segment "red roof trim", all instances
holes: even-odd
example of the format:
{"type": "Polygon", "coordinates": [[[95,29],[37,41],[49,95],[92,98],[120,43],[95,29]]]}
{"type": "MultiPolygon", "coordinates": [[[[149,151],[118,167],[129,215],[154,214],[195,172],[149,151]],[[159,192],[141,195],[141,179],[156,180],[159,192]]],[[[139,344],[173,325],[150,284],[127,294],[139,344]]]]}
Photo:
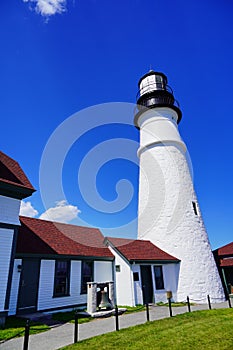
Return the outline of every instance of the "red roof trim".
{"type": "Polygon", "coordinates": [[[220,267],[233,267],[233,256],[232,258],[228,258],[222,259],[220,261],[220,267]]]}

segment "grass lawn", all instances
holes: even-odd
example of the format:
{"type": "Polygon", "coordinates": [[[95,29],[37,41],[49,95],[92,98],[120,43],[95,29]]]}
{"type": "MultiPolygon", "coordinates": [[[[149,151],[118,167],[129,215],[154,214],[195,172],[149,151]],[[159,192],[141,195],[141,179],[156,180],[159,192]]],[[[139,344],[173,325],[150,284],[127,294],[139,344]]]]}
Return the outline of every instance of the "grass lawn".
{"type": "MultiPolygon", "coordinates": [[[[188,306],[187,305],[187,303],[185,302],[171,302],[171,306],[174,307],[188,306]]],[[[170,305],[167,303],[159,302],[155,305],[160,306],[166,306],[170,305]]],[[[190,302],[190,305],[195,305],[195,304],[190,302]]]]}
{"type": "MultiPolygon", "coordinates": [[[[26,320],[18,317],[12,316],[8,317],[7,318],[6,323],[4,327],[5,328],[0,328],[0,341],[8,339],[13,337],[20,333],[18,336],[22,336],[25,328],[26,320]]],[[[42,324],[38,322],[30,322],[30,334],[35,334],[49,329],[50,328],[46,325],[42,324]]]]}
{"type": "Polygon", "coordinates": [[[146,310],[146,309],[145,305],[140,305],[140,304],[134,307],[126,306],[118,306],[118,308],[125,308],[127,309],[125,313],[126,314],[137,312],[140,312],[146,310]]]}
{"type": "Polygon", "coordinates": [[[137,350],[141,349],[178,350],[204,350],[228,350],[232,349],[233,341],[233,309],[220,309],[218,310],[209,310],[199,311],[178,315],[174,317],[151,322],[141,325],[106,334],[79,342],[79,343],[62,348],[68,350],[88,349],[89,350],[99,349],[103,350],[110,349],[126,350],[124,349],[137,350]]]}
{"type": "MultiPolygon", "coordinates": [[[[66,322],[74,323],[75,321],[74,319],[75,311],[71,311],[69,312],[63,312],[53,313],[52,318],[61,322],[68,323],[66,322]]],[[[89,322],[93,320],[93,318],[89,317],[80,317],[78,320],[79,324],[89,322]]]]}

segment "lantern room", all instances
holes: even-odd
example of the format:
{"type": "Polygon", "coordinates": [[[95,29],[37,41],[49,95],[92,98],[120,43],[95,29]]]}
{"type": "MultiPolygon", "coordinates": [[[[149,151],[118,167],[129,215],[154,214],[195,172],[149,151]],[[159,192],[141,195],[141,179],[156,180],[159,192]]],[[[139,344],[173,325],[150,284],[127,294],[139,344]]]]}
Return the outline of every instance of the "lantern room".
{"type": "Polygon", "coordinates": [[[156,72],[151,70],[147,73],[141,77],[138,83],[139,90],[137,96],[137,110],[135,118],[135,123],[137,127],[137,119],[141,113],[145,111],[145,108],[168,107],[176,111],[178,116],[177,120],[178,124],[183,116],[179,107],[179,103],[175,100],[172,89],[167,83],[167,79],[166,75],[160,72],[156,72]]]}

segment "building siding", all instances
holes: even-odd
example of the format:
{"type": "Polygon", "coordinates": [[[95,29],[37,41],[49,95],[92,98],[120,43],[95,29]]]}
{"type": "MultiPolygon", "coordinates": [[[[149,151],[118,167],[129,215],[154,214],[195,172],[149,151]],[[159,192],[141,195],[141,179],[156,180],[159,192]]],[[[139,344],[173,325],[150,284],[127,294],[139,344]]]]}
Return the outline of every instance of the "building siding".
{"type": "Polygon", "coordinates": [[[38,304],[38,311],[40,310],[64,307],[68,307],[71,305],[87,303],[87,294],[80,294],[81,286],[81,261],[71,261],[70,280],[70,295],[63,297],[53,297],[54,281],[55,264],[55,260],[42,260],[41,263],[40,277],[39,281],[38,304]]]}
{"type": "Polygon", "coordinates": [[[14,229],[6,229],[0,228],[0,247],[1,251],[0,256],[0,282],[1,280],[0,287],[0,311],[4,311],[5,305],[6,292],[8,280],[9,272],[11,257],[12,245],[14,233],[14,229]]]}
{"type": "MultiPolygon", "coordinates": [[[[152,266],[151,264],[152,278],[153,289],[154,301],[155,303],[160,302],[167,302],[167,296],[166,292],[168,291],[172,291],[173,295],[173,299],[176,299],[178,279],[178,275],[179,265],[177,264],[163,264],[165,265],[157,264],[153,264],[152,266]],[[162,290],[157,290],[156,288],[154,272],[154,266],[158,266],[158,265],[162,266],[164,283],[164,289],[162,290]]],[[[143,304],[143,300],[142,285],[141,280],[140,265],[136,264],[132,265],[132,272],[138,272],[139,276],[139,281],[134,281],[135,304],[143,304]]]]}
{"type": "Polygon", "coordinates": [[[20,272],[18,272],[18,265],[22,265],[22,260],[20,259],[15,259],[14,264],[12,279],[11,291],[10,296],[9,311],[9,315],[15,315],[17,310],[17,304],[19,287],[20,277],[20,272]]]}
{"type": "Polygon", "coordinates": [[[134,286],[133,283],[133,273],[131,269],[131,265],[119,255],[116,253],[114,249],[109,246],[110,251],[115,255],[115,265],[119,265],[120,267],[120,272],[115,272],[116,304],[121,305],[135,306],[134,286]]]}
{"type": "Polygon", "coordinates": [[[0,223],[16,225],[20,225],[19,219],[19,215],[20,205],[21,201],[17,199],[7,197],[0,195],[0,209],[1,207],[0,216],[0,223]]]}
{"type": "Polygon", "coordinates": [[[113,275],[112,264],[114,264],[110,261],[95,261],[94,266],[94,281],[98,283],[107,282],[113,281],[113,278],[112,273],[113,275]]]}

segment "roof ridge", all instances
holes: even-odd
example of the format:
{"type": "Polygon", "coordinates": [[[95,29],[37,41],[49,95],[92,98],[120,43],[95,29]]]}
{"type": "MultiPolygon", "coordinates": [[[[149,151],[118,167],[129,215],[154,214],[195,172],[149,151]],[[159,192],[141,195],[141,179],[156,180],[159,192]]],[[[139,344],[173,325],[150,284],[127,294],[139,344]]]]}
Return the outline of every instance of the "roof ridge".
{"type": "Polygon", "coordinates": [[[77,228],[83,228],[87,229],[96,230],[100,232],[101,232],[99,228],[95,227],[91,227],[78,225],[67,223],[56,221],[49,220],[38,218],[31,217],[20,215],[19,218],[25,219],[36,220],[44,222],[47,222],[60,225],[69,226],[77,228]]]}

